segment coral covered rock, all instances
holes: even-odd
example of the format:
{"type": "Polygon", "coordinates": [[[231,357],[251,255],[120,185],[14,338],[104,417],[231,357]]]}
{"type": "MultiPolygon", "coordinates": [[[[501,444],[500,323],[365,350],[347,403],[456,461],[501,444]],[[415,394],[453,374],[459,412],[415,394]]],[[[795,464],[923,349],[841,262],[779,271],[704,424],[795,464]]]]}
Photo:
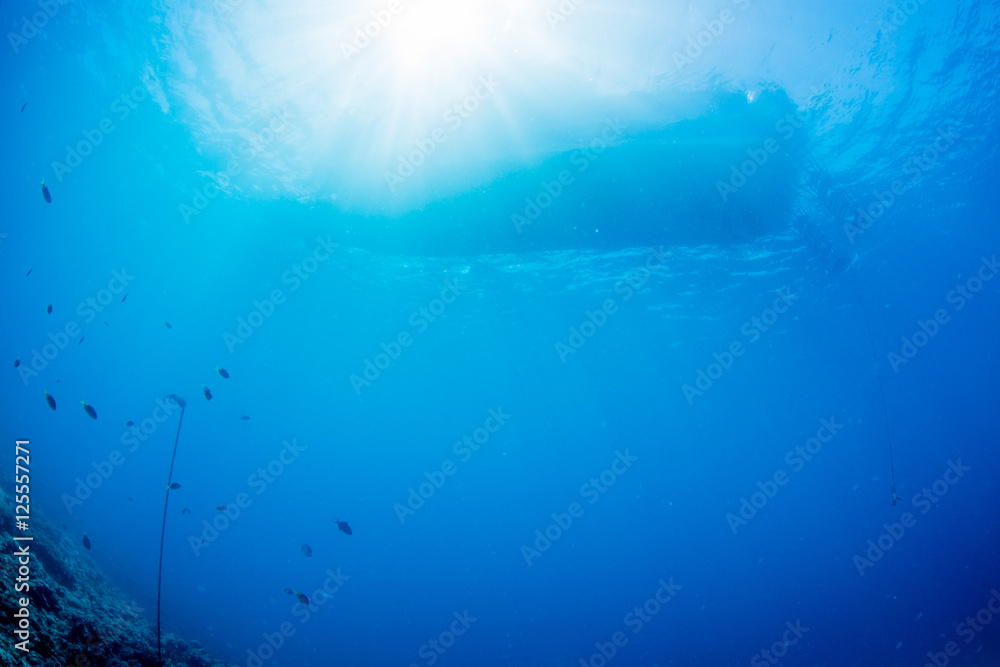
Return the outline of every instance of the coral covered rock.
{"type": "MultiPolygon", "coordinates": [[[[91,559],[82,553],[78,543],[50,523],[33,507],[30,530],[31,541],[15,541],[14,502],[4,490],[9,484],[0,486],[0,580],[8,594],[0,596],[0,615],[4,620],[5,631],[0,639],[0,665],[44,666],[63,665],[78,667],[105,665],[109,667],[157,667],[156,629],[142,614],[142,609],[132,602],[101,573],[91,559]],[[29,598],[28,613],[30,636],[26,644],[15,644],[18,640],[7,627],[21,608],[21,598],[29,598]],[[29,590],[13,593],[19,570],[26,558],[30,569],[29,590]],[[24,555],[25,544],[29,555],[24,555]]],[[[171,667],[222,667],[226,664],[213,659],[202,649],[173,635],[164,634],[162,641],[164,664],[171,667]]]]}

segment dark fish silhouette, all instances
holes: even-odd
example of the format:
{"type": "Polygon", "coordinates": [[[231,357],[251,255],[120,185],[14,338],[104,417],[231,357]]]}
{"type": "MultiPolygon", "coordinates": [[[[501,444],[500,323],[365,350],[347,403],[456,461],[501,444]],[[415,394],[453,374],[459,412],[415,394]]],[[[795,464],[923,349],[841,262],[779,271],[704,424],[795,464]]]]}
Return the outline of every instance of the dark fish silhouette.
{"type": "Polygon", "coordinates": [[[104,323],[106,326],[110,326],[108,322],[106,321],[104,321],[104,323]]]}
{"type": "Polygon", "coordinates": [[[172,325],[169,322],[165,321],[164,322],[166,328],[171,329],[172,329],[172,325]]]}
{"type": "Polygon", "coordinates": [[[85,337],[86,336],[82,336],[80,340],[78,341],[78,345],[82,343],[85,337]]]}
{"type": "Polygon", "coordinates": [[[186,514],[190,514],[191,512],[190,508],[185,507],[182,511],[182,515],[186,514]]]}
{"type": "Polygon", "coordinates": [[[43,197],[46,203],[51,203],[51,197],[50,193],[43,180],[41,184],[42,192],[43,197]]]}
{"type": "Polygon", "coordinates": [[[56,402],[54,398],[45,391],[45,395],[46,401],[49,406],[53,411],[56,410],[56,402]]]}
{"type": "Polygon", "coordinates": [[[85,411],[92,419],[97,420],[97,414],[93,407],[89,405],[84,401],[81,401],[85,411]]]}
{"type": "Polygon", "coordinates": [[[348,535],[352,535],[352,530],[347,522],[342,522],[337,519],[336,518],[335,523],[337,523],[338,529],[348,535]]]}
{"type": "Polygon", "coordinates": [[[293,595],[304,605],[308,606],[309,602],[308,598],[303,594],[297,591],[290,589],[287,588],[283,589],[286,594],[293,595]]]}
{"type": "Polygon", "coordinates": [[[83,546],[88,550],[92,549],[91,548],[91,542],[86,534],[84,534],[82,540],[83,546]]]}
{"type": "Polygon", "coordinates": [[[211,392],[208,388],[203,385],[203,390],[206,400],[212,400],[213,397],[211,392]]]}
{"type": "Polygon", "coordinates": [[[133,421],[129,420],[127,421],[125,421],[124,424],[131,427],[135,425],[133,421]]]}
{"type": "Polygon", "coordinates": [[[227,510],[227,506],[225,505],[217,505],[215,508],[216,510],[223,511],[227,510]]]}
{"type": "Polygon", "coordinates": [[[179,483],[171,483],[168,487],[168,489],[172,490],[176,490],[181,488],[181,484],[179,483]]]}
{"type": "Polygon", "coordinates": [[[19,357],[15,360],[14,364],[15,369],[16,368],[20,366],[20,357],[19,357]]]}
{"type": "Polygon", "coordinates": [[[28,272],[26,273],[26,277],[29,276],[33,269],[34,268],[29,268],[28,272]]]}
{"type": "Polygon", "coordinates": [[[216,367],[218,368],[216,369],[223,378],[228,379],[230,378],[229,372],[225,370],[226,369],[216,367]]]}
{"type": "Polygon", "coordinates": [[[27,102],[23,104],[20,110],[22,112],[23,112],[26,106],[27,106],[27,102]]]}
{"type": "Polygon", "coordinates": [[[311,557],[313,552],[310,546],[306,544],[303,544],[301,548],[302,553],[307,557],[311,557]]]}
{"type": "Polygon", "coordinates": [[[249,416],[243,415],[245,416],[241,416],[240,419],[246,421],[244,420],[249,420],[250,418],[249,416]]]}
{"type": "Polygon", "coordinates": [[[130,293],[126,293],[123,297],[121,301],[121,303],[124,303],[127,298],[127,297],[129,294],[130,293]]]}
{"type": "Polygon", "coordinates": [[[50,303],[47,307],[47,314],[51,314],[51,313],[53,309],[53,305],[51,304],[50,303]]]}

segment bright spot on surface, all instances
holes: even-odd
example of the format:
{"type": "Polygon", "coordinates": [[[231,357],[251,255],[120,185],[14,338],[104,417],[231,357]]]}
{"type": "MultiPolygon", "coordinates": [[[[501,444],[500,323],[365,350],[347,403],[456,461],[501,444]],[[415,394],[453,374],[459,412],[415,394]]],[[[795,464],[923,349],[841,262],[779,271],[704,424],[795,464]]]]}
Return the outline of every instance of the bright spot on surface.
{"type": "Polygon", "coordinates": [[[488,29],[488,14],[481,3],[450,0],[425,0],[409,6],[398,19],[399,23],[390,37],[394,48],[402,57],[399,64],[403,69],[411,71],[437,65],[460,65],[464,56],[479,54],[483,46],[492,41],[488,29]]]}
{"type": "MultiPolygon", "coordinates": [[[[773,42],[784,34],[756,41],[771,25],[749,11],[726,32],[726,38],[680,69],[674,58],[701,29],[711,8],[652,0],[564,0],[344,0],[333,4],[319,0],[253,0],[225,10],[199,0],[172,0],[154,39],[160,59],[149,66],[161,107],[189,129],[209,176],[228,195],[258,198],[288,198],[366,214],[399,213],[492,183],[499,176],[573,150],[599,134],[609,118],[621,117],[629,129],[620,139],[623,144],[646,130],[697,117],[710,107],[716,91],[744,91],[754,101],[760,93],[760,59],[773,58],[773,42]],[[234,158],[240,161],[240,174],[230,182],[219,175],[234,158]]],[[[773,71],[768,80],[783,87],[782,77],[773,71]]]]}

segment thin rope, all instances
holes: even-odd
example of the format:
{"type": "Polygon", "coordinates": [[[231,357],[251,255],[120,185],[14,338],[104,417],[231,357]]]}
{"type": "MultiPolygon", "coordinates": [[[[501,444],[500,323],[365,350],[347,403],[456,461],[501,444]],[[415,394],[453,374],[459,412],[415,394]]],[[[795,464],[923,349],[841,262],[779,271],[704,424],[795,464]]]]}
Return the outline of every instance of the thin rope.
{"type": "Polygon", "coordinates": [[[878,359],[874,344],[874,339],[870,323],[866,306],[857,276],[855,274],[855,285],[862,308],[866,325],[869,335],[870,347],[874,358],[880,391],[882,408],[889,452],[892,487],[893,505],[896,501],[895,489],[896,485],[894,467],[894,456],[892,446],[892,440],[890,424],[887,413],[885,393],[881,371],[881,366],[878,359]]]}
{"type": "Polygon", "coordinates": [[[161,528],[161,540],[159,556],[157,594],[157,645],[158,661],[162,667],[163,663],[161,649],[160,612],[160,605],[162,573],[163,548],[169,498],[171,489],[172,475],[179,437],[185,409],[187,404],[182,402],[181,413],[176,434],[168,477],[165,499],[163,517],[161,528]]]}

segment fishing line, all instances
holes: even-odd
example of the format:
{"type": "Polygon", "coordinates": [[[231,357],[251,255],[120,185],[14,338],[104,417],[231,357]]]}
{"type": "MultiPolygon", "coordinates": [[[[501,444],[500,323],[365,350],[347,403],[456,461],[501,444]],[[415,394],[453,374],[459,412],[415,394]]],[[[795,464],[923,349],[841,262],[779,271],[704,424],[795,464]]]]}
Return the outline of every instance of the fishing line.
{"type": "Polygon", "coordinates": [[[168,505],[172,475],[183,417],[186,406],[186,402],[181,396],[171,395],[166,398],[173,400],[181,407],[181,413],[178,424],[168,477],[167,488],[165,497],[163,517],[161,529],[161,540],[159,554],[157,593],[157,645],[158,661],[161,666],[164,664],[162,659],[161,648],[160,612],[163,548],[168,505]]]}
{"type": "Polygon", "coordinates": [[[883,381],[881,372],[881,368],[875,348],[873,335],[866,306],[857,276],[855,274],[854,282],[864,317],[869,336],[870,347],[874,358],[880,391],[882,409],[887,438],[889,454],[892,486],[891,490],[892,498],[892,504],[895,505],[898,500],[896,493],[896,482],[894,468],[894,456],[892,446],[892,439],[889,419],[887,414],[886,401],[883,381]]]}

